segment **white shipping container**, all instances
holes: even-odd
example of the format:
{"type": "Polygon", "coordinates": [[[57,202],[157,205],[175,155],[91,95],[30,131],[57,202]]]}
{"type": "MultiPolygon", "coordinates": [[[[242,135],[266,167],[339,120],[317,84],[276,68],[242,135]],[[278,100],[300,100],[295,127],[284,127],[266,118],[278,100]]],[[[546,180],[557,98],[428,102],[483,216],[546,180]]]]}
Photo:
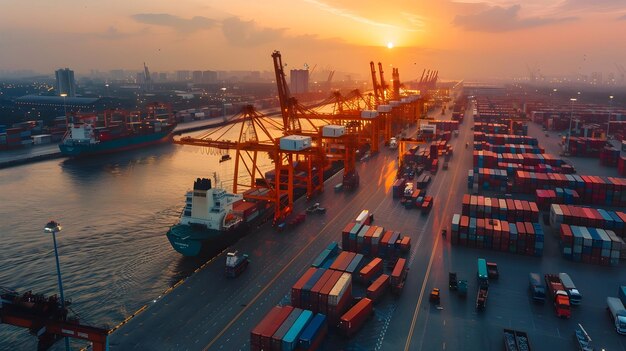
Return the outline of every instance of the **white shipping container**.
{"type": "Polygon", "coordinates": [[[38,135],[32,136],[33,142],[34,144],[38,145],[42,144],[46,144],[52,142],[52,138],[51,134],[41,134],[43,135],[38,135]]]}
{"type": "Polygon", "coordinates": [[[379,105],[377,108],[377,112],[384,113],[388,113],[392,111],[392,106],[390,105],[379,105]]]}
{"type": "Polygon", "coordinates": [[[381,237],[383,233],[384,229],[383,227],[378,227],[372,236],[372,245],[378,245],[381,237]]]}
{"type": "Polygon", "coordinates": [[[280,149],[290,151],[300,151],[305,149],[311,147],[311,137],[306,136],[294,135],[289,136],[285,136],[280,139],[280,149]]]}
{"type": "Polygon", "coordinates": [[[361,111],[361,117],[364,118],[374,118],[378,117],[378,111],[372,110],[365,110],[361,111]]]}
{"type": "Polygon", "coordinates": [[[552,204],[550,208],[550,225],[554,228],[558,228],[563,221],[563,213],[559,205],[557,204],[552,204]]]}
{"type": "Polygon", "coordinates": [[[343,273],[335,285],[331,290],[328,296],[328,304],[333,306],[337,306],[337,305],[352,283],[352,277],[350,273],[343,273]]]}
{"type": "Polygon", "coordinates": [[[327,125],[322,127],[322,135],[325,137],[339,137],[344,135],[345,133],[345,128],[344,126],[336,125],[327,125]]]}
{"type": "Polygon", "coordinates": [[[393,101],[389,101],[389,106],[390,104],[393,108],[395,106],[399,106],[400,104],[400,102],[396,100],[391,100],[393,101]]]}

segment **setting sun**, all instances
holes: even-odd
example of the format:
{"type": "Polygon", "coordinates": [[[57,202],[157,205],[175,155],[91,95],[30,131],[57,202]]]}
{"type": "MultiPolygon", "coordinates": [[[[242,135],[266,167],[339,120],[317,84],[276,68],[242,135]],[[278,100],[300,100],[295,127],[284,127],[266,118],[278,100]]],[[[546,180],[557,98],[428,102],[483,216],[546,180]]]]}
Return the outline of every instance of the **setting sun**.
{"type": "Polygon", "coordinates": [[[394,46],[393,42],[388,42],[387,44],[387,48],[391,49],[391,48],[395,47],[394,46]]]}

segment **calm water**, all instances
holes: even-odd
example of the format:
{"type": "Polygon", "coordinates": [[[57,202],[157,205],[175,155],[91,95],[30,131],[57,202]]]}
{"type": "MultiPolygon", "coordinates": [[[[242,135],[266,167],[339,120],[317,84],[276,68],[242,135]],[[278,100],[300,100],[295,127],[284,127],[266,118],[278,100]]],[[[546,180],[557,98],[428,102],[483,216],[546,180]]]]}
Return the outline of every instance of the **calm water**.
{"type": "MultiPolygon", "coordinates": [[[[28,290],[48,294],[58,293],[52,239],[41,231],[49,219],[55,219],[62,224],[64,230],[57,235],[65,295],[73,301],[72,307],[85,323],[114,326],[130,314],[159,295],[167,288],[201,264],[204,259],[185,259],[172,249],[165,235],[168,227],[176,222],[184,203],[184,195],[197,177],[212,177],[213,172],[217,172],[227,190],[231,186],[234,160],[218,163],[219,155],[212,155],[199,147],[170,145],[162,145],[157,147],[81,161],[54,160],[0,170],[0,286],[23,292],[28,290]]],[[[0,324],[0,350],[36,350],[36,339],[23,330],[0,324]]],[[[263,169],[267,169],[272,166],[266,160],[263,169]]],[[[85,344],[72,343],[74,349],[85,344]]],[[[57,343],[55,349],[62,349],[62,343],[57,343]]]]}

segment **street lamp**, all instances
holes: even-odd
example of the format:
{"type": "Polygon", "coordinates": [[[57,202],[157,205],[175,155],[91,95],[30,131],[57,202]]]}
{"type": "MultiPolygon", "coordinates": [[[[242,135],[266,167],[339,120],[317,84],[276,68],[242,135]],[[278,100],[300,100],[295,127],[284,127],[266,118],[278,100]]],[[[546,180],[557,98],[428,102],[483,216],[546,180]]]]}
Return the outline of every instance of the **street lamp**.
{"type": "Polygon", "coordinates": [[[608,119],[606,136],[607,142],[609,139],[609,133],[611,118],[612,108],[612,104],[614,96],[612,94],[610,97],[609,95],[610,101],[610,105],[608,119]]]}
{"type": "Polygon", "coordinates": [[[569,153],[570,149],[570,140],[572,124],[573,114],[573,105],[576,100],[577,102],[577,99],[575,98],[570,98],[571,104],[571,110],[569,127],[566,144],[567,142],[566,149],[567,153],[569,153]]]}
{"type": "Polygon", "coordinates": [[[226,99],[225,96],[225,92],[227,89],[226,87],[222,87],[221,89],[222,91],[223,97],[222,95],[223,109],[223,116],[224,120],[226,118],[225,113],[225,103],[226,99]]]}
{"type": "MultiPolygon", "coordinates": [[[[65,313],[65,301],[62,284],[61,274],[58,253],[56,241],[56,232],[60,232],[62,230],[62,226],[57,221],[52,220],[48,222],[44,228],[44,233],[51,233],[53,238],[54,250],[55,254],[56,264],[58,279],[58,283],[60,292],[61,306],[65,313]]],[[[65,336],[65,342],[66,350],[69,351],[69,339],[65,336]]]]}
{"type": "Polygon", "coordinates": [[[67,118],[66,101],[67,93],[61,93],[60,96],[63,97],[64,113],[66,118],[67,118]]]}

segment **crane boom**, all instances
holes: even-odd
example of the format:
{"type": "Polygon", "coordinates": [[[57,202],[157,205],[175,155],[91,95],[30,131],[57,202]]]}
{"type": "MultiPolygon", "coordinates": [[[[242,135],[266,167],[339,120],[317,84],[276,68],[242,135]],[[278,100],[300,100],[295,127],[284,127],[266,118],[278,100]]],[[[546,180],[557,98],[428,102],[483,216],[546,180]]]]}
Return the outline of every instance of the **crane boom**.
{"type": "Polygon", "coordinates": [[[372,79],[373,87],[375,98],[376,103],[377,105],[380,101],[379,91],[378,90],[379,88],[377,80],[376,73],[375,65],[373,61],[371,61],[370,64],[372,79]]]}

